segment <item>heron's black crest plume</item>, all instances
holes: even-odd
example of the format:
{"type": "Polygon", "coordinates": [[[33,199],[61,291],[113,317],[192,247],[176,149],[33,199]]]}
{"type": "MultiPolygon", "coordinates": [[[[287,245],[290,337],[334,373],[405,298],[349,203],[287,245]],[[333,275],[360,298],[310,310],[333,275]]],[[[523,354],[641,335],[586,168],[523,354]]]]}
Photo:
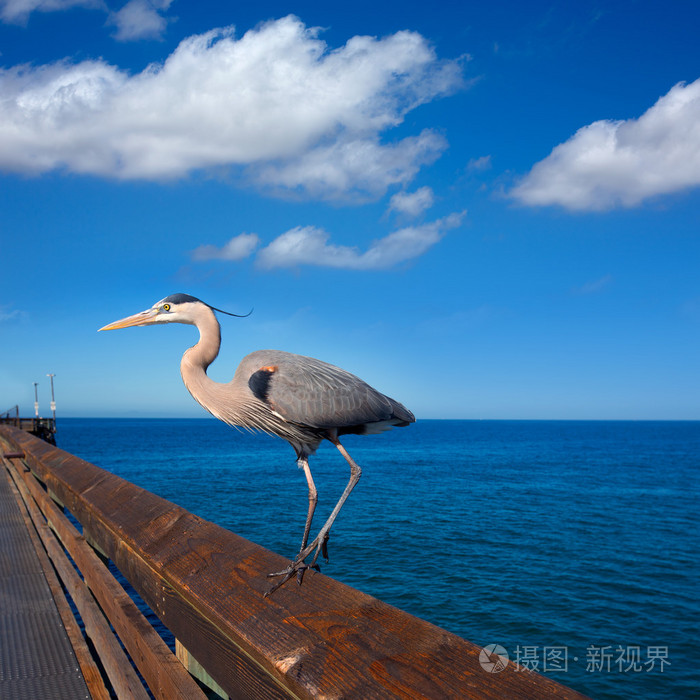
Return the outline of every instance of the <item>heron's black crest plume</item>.
{"type": "Polygon", "coordinates": [[[225,311],[222,310],[212,306],[210,306],[211,309],[218,312],[228,315],[242,318],[247,317],[251,315],[253,311],[253,309],[252,309],[246,314],[241,315],[225,311]]]}
{"type": "Polygon", "coordinates": [[[241,315],[225,311],[210,305],[193,296],[183,293],[178,293],[168,296],[162,301],[174,304],[197,302],[204,304],[213,310],[231,316],[243,318],[251,315],[253,310],[252,310],[246,314],[241,315]]]}

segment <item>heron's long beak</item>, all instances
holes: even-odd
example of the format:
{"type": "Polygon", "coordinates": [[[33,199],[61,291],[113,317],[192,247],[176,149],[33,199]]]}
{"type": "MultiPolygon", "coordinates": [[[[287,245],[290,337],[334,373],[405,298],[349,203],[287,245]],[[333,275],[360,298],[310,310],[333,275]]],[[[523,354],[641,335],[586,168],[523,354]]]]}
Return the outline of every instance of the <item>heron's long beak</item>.
{"type": "Polygon", "coordinates": [[[158,312],[154,309],[149,309],[127,317],[109,324],[99,329],[99,331],[112,330],[135,326],[148,325],[154,323],[158,312]]]}

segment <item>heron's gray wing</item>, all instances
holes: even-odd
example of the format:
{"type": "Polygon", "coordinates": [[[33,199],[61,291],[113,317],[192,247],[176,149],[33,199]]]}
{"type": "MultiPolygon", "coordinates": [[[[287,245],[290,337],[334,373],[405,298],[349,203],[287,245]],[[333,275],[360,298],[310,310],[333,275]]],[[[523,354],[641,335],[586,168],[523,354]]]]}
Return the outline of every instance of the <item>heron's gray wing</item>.
{"type": "Polygon", "coordinates": [[[314,428],[341,428],[391,420],[397,418],[411,422],[414,417],[404,407],[379,392],[353,374],[324,362],[303,356],[284,353],[277,357],[269,357],[274,363],[260,367],[250,374],[248,383],[251,390],[256,396],[287,421],[314,428]]]}

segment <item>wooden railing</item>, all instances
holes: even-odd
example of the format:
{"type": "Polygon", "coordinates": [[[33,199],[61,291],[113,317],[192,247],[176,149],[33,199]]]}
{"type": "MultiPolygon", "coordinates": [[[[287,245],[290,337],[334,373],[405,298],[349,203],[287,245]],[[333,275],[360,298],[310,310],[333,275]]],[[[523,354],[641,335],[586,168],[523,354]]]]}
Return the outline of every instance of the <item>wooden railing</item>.
{"type": "MultiPolygon", "coordinates": [[[[87,542],[113,562],[178,641],[178,658],[193,672],[204,670],[223,696],[264,700],[274,698],[500,698],[583,698],[579,694],[527,669],[516,669],[512,663],[500,673],[487,673],[480,663],[481,647],[318,573],[305,578],[303,587],[290,584],[264,599],[269,584],[266,573],[285,568],[287,560],[87,462],[12,427],[0,426],[0,448],[9,456],[4,463],[14,465],[15,481],[27,501],[49,550],[62,547],[50,543],[50,526],[84,575],[83,589],[74,579],[70,596],[93,598],[107,617],[155,698],[201,698],[201,692],[133,605],[104,575],[106,569],[87,542]],[[62,512],[47,496],[47,492],[82,524],[82,535],[65,525],[62,512]]],[[[106,642],[101,644],[114,670],[108,676],[119,697],[134,697],[134,677],[119,678],[124,662],[106,642]]],[[[101,625],[85,620],[86,632],[93,642],[106,634],[101,625]]]]}

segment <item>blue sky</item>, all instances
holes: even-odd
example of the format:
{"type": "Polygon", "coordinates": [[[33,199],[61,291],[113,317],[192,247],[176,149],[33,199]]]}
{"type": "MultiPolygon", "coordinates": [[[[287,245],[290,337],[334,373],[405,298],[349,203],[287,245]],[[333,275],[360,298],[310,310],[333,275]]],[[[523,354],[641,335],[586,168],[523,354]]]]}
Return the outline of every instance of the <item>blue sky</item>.
{"type": "Polygon", "coordinates": [[[24,414],[32,414],[33,382],[39,381],[42,414],[48,414],[48,372],[54,372],[59,416],[204,416],[178,377],[181,353],[198,338],[193,328],[178,325],[98,333],[98,327],[183,291],[234,313],[255,312],[247,319],[222,318],[223,350],[209,372],[219,382],[230,379],[241,356],[260,348],[278,348],[313,356],[347,368],[411,408],[419,418],[700,419],[700,49],[697,42],[700,8],[693,2],[603,2],[319,3],[56,0],[0,0],[0,411],[18,402],[24,414]]]}

